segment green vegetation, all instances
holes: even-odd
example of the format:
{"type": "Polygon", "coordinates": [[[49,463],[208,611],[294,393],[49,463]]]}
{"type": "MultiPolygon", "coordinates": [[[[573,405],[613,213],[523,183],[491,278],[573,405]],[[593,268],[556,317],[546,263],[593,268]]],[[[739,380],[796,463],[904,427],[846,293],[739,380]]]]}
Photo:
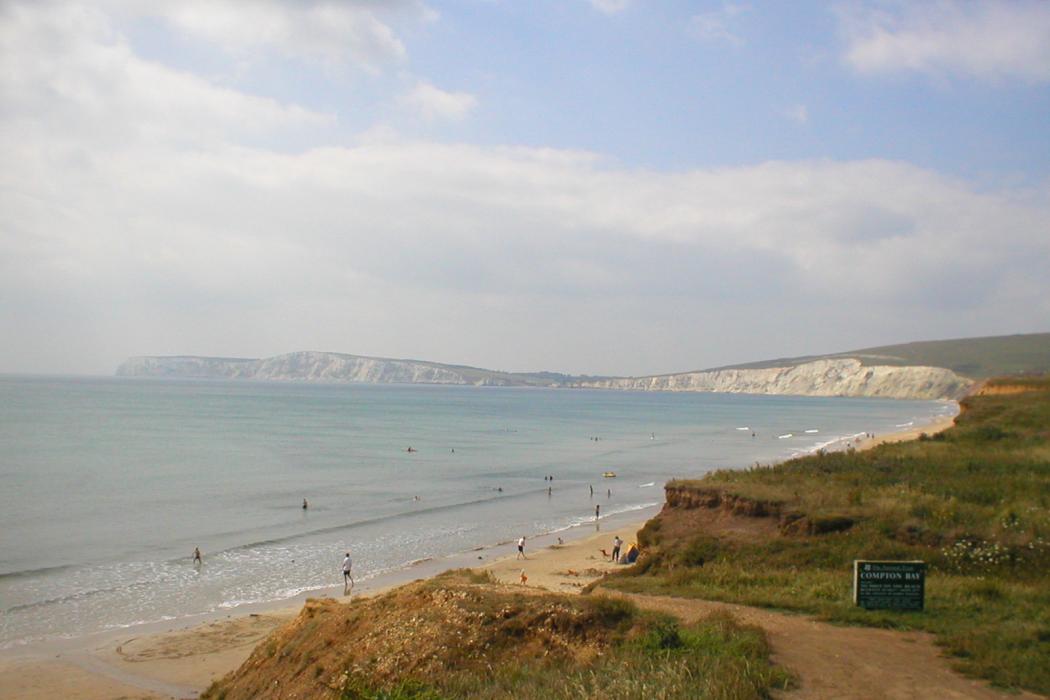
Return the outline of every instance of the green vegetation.
{"type": "Polygon", "coordinates": [[[201,697],[212,700],[260,700],[296,697],[338,700],[432,700],[455,698],[534,700],[588,698],[768,698],[773,689],[792,687],[793,677],[771,664],[765,633],[722,614],[685,626],[672,617],[639,609],[628,599],[598,595],[586,596],[545,593],[495,583],[486,572],[454,571],[346,605],[330,600],[309,600],[296,620],[274,632],[237,671],[213,684],[201,697]]]}
{"type": "Polygon", "coordinates": [[[643,698],[671,699],[680,698],[767,698],[771,689],[789,689],[794,681],[787,673],[768,664],[769,650],[762,630],[742,626],[726,615],[715,616],[699,624],[681,626],[671,617],[639,612],[630,602],[599,597],[582,603],[596,614],[595,625],[608,625],[619,631],[611,646],[582,664],[579,659],[546,660],[536,655],[522,655],[511,662],[480,669],[453,665],[445,672],[425,680],[403,679],[380,685],[361,674],[349,675],[340,696],[342,700],[444,700],[452,698],[478,698],[530,700],[584,699],[598,697],[614,699],[643,698]]]}
{"type": "Polygon", "coordinates": [[[821,359],[856,358],[866,365],[923,366],[944,367],[968,378],[981,379],[995,376],[1050,372],[1050,333],[1031,334],[917,342],[868,348],[840,353],[779,359],[731,366],[735,368],[761,368],[790,366],[821,359]]]}
{"type": "Polygon", "coordinates": [[[909,443],[883,445],[869,451],[826,454],[797,459],[772,468],[717,472],[699,481],[674,483],[674,489],[722,497],[722,502],[750,502],[776,517],[780,534],[746,538],[709,533],[681,536],[669,512],[650,522],[639,536],[653,553],[645,562],[604,585],[628,591],[722,600],[806,612],[836,622],[932,631],[961,669],[1005,686],[1050,692],[1050,378],[991,381],[989,387],[1024,392],[976,396],[965,400],[956,428],[909,443]],[[867,611],[853,606],[851,598],[851,561],[858,559],[923,559],[929,564],[925,613],[867,611]]]}

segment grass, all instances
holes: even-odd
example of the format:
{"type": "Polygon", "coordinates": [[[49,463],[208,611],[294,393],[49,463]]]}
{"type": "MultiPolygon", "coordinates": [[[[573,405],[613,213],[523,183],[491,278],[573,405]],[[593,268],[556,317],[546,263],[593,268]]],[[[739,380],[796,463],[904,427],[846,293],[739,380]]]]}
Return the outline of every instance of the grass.
{"type": "Polygon", "coordinates": [[[710,490],[769,503],[782,522],[832,523],[850,523],[844,529],[819,535],[782,535],[755,541],[722,539],[700,533],[686,538],[668,538],[658,517],[639,535],[654,553],[647,561],[606,584],[622,590],[729,601],[810,613],[834,622],[931,631],[961,670],[1005,686],[1050,693],[1050,378],[1006,379],[1001,383],[1028,389],[1025,393],[971,397],[965,401],[956,427],[939,435],[909,443],[885,445],[866,452],[836,453],[797,459],[776,467],[714,473],[703,480],[675,483],[676,488],[710,490]],[[853,559],[921,559],[929,563],[925,613],[866,611],[852,605],[850,573],[853,559]]]}
{"type": "Polygon", "coordinates": [[[793,365],[828,358],[857,357],[864,365],[931,366],[948,368],[965,377],[980,379],[1002,375],[1012,375],[1050,372],[1050,333],[925,341],[860,349],[836,354],[777,359],[732,366],[740,368],[761,368],[793,365]]]}
{"type": "Polygon", "coordinates": [[[537,700],[584,699],[598,697],[614,699],[640,698],[671,699],[702,698],[721,699],[768,698],[771,689],[792,688],[793,678],[784,671],[768,664],[769,649],[762,630],[741,625],[727,615],[716,616],[695,625],[681,626],[671,617],[639,612],[632,603],[601,597],[584,603],[605,622],[619,629],[621,636],[605,651],[586,663],[563,659],[546,663],[540,658],[525,656],[485,671],[453,669],[430,679],[401,679],[389,685],[375,685],[362,675],[350,675],[342,691],[341,700],[443,700],[454,698],[537,700]]]}

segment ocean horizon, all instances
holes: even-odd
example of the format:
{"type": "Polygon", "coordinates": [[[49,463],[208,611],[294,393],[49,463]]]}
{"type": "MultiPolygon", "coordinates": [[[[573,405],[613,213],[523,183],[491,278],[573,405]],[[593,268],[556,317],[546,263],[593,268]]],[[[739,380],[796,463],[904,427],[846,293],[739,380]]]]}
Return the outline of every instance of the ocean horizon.
{"type": "Polygon", "coordinates": [[[279,601],[342,583],[338,567],[345,551],[353,552],[357,580],[364,581],[426,561],[543,533],[557,533],[593,520],[598,505],[603,519],[659,506],[667,479],[782,460],[824,447],[835,449],[865,433],[885,434],[954,413],[953,402],[597,390],[414,385],[321,384],[71,377],[22,377],[0,376],[0,605],[3,609],[0,648],[279,601]],[[195,546],[205,555],[199,569],[191,560],[195,546]]]}

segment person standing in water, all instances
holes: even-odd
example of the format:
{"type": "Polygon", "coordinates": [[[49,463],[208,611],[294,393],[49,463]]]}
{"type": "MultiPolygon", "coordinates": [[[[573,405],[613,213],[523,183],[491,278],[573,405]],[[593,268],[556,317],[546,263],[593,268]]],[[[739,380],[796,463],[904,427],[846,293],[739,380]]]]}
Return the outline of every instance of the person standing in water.
{"type": "Polygon", "coordinates": [[[595,520],[598,520],[600,517],[600,504],[596,504],[595,513],[595,520]]]}
{"type": "Polygon", "coordinates": [[[349,590],[353,588],[354,582],[351,574],[352,564],[352,560],[349,552],[347,552],[342,564],[342,571],[344,578],[344,591],[349,590]]]}
{"type": "Polygon", "coordinates": [[[193,561],[194,565],[199,566],[202,564],[202,556],[199,547],[195,547],[193,555],[193,561]]]}
{"type": "Polygon", "coordinates": [[[308,502],[306,498],[304,498],[303,501],[302,506],[302,510],[307,510],[309,506],[308,507],[308,502]]]}

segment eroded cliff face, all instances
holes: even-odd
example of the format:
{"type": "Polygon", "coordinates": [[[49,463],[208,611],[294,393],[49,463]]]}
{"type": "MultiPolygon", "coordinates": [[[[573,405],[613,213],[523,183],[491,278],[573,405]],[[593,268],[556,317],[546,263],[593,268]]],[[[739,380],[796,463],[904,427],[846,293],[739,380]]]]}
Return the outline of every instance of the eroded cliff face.
{"type": "Polygon", "coordinates": [[[945,368],[913,366],[865,366],[858,359],[820,360],[788,367],[756,369],[731,369],[634,378],[614,378],[577,382],[574,386],[600,388],[653,391],[703,391],[707,392],[828,396],[879,397],[902,399],[925,399],[960,398],[972,385],[971,381],[945,368]]]}
{"type": "Polygon", "coordinates": [[[376,358],[321,352],[298,352],[262,359],[183,357],[132,357],[117,369],[118,376],[245,379],[277,381],[390,383],[413,383],[498,386],[551,386],[653,391],[689,391],[783,395],[877,397],[903,399],[960,398],[971,386],[973,382],[946,369],[933,367],[866,366],[856,359],[819,360],[794,366],[762,369],[732,369],[643,377],[613,378],[566,378],[553,380],[535,375],[502,373],[425,362],[376,358]]]}

